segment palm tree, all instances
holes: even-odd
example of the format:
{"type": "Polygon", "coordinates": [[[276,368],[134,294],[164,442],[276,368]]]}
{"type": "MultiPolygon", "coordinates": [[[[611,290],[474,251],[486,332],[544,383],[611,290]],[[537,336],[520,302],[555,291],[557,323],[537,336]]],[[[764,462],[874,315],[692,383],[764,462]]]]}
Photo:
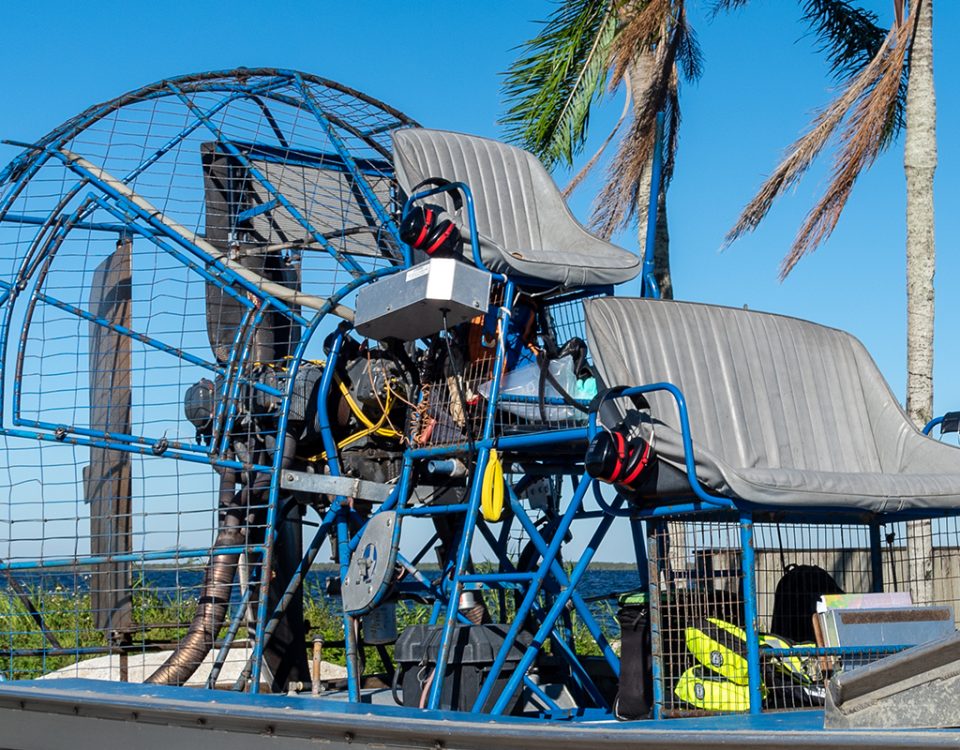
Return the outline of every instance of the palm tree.
{"type": "MultiPolygon", "coordinates": [[[[933,0],[895,0],[895,22],[880,48],[860,73],[852,77],[837,99],[817,116],[810,131],[793,144],[788,154],[747,207],[728,236],[728,243],[756,226],[766,214],[775,198],[798,179],[836,132],[840,143],[834,158],[833,179],[819,203],[810,211],[781,267],[781,279],[787,275],[801,257],[810,252],[830,235],[860,173],[892,142],[902,123],[905,127],[904,160],[906,186],[907,371],[906,412],[918,428],[933,417],[933,346],[935,253],[933,183],[937,163],[936,104],[933,80],[933,0]]],[[[933,558],[931,521],[923,520],[907,524],[907,548],[914,599],[919,605],[933,601],[933,558]]]]}
{"type": "MultiPolygon", "coordinates": [[[[755,227],[765,217],[775,199],[799,180],[811,163],[834,138],[839,142],[833,160],[832,180],[821,199],[808,214],[780,268],[781,279],[786,277],[798,261],[822,243],[833,232],[858,176],[888,147],[905,124],[904,164],[907,184],[907,414],[920,427],[932,418],[933,277],[934,267],[933,178],[937,160],[935,125],[936,109],[932,69],[932,0],[916,0],[908,7],[906,0],[895,0],[896,19],[874,55],[860,70],[848,76],[838,97],[817,115],[810,129],[788,149],[787,155],[746,207],[727,237],[728,244],[755,227]]],[[[742,4],[747,0],[728,0],[727,5],[742,4]]]]}
{"type": "MultiPolygon", "coordinates": [[[[549,169],[561,164],[569,167],[585,145],[592,108],[601,102],[605,92],[623,88],[626,101],[619,121],[593,157],[565,189],[568,194],[594,165],[621,127],[627,125],[615,155],[609,161],[607,179],[595,202],[592,229],[605,238],[636,221],[640,248],[645,246],[655,151],[659,147],[663,162],[662,181],[654,187],[657,197],[654,274],[663,297],[672,296],[669,261],[665,195],[673,171],[680,121],[679,90],[681,81],[695,81],[700,75],[702,58],[694,33],[687,20],[685,0],[557,0],[556,7],[538,35],[523,45],[519,57],[507,73],[503,92],[509,109],[501,121],[511,139],[538,156],[549,169]]],[[[883,31],[876,26],[875,17],[843,0],[798,0],[803,16],[839,70],[855,72],[873,57],[883,40],[883,31]]],[[[746,4],[747,0],[713,0],[714,12],[732,10],[746,4]]]]}
{"type": "MultiPolygon", "coordinates": [[[[606,87],[613,91],[622,85],[626,100],[621,117],[595,156],[567,187],[567,194],[577,185],[626,121],[628,128],[609,167],[608,180],[597,198],[592,228],[605,238],[637,218],[640,244],[644,245],[655,148],[662,143],[665,158],[660,196],[672,173],[679,119],[679,79],[694,80],[699,77],[701,57],[696,39],[687,23],[683,0],[561,0],[540,33],[522,47],[523,52],[507,73],[504,92],[509,108],[502,121],[510,138],[538,156],[549,169],[559,164],[570,166],[585,144],[592,107],[601,100],[606,87]],[[662,112],[662,134],[658,143],[658,115],[662,112]]],[[[662,295],[671,296],[665,213],[661,209],[659,216],[655,273],[662,295]]]]}

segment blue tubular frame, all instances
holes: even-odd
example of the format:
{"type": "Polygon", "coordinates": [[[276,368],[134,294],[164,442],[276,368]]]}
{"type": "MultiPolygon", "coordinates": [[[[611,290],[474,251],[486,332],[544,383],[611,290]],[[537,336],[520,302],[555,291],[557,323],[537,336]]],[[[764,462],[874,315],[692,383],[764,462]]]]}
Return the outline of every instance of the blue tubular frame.
{"type": "MultiPolygon", "coordinates": [[[[61,151],[51,151],[51,155],[60,160],[66,167],[94,185],[131,214],[145,222],[154,232],[171,240],[185,249],[206,264],[215,267],[219,274],[229,279],[229,283],[239,286],[259,298],[269,299],[270,304],[297,323],[305,327],[311,322],[280,300],[268,295],[255,284],[232,271],[217,259],[212,257],[187,237],[173,231],[155,216],[129,200],[121,193],[82,166],[72,161],[61,151]]],[[[369,280],[369,274],[363,274],[361,278],[365,282],[369,280]]]]}
{"type": "MultiPolygon", "coordinates": [[[[580,482],[559,523],[549,546],[543,556],[544,562],[555,560],[562,546],[565,536],[582,504],[583,498],[593,479],[587,478],[580,482]]],[[[524,622],[534,606],[535,601],[550,570],[549,564],[541,564],[522,601],[515,613],[514,619],[504,639],[505,644],[511,644],[515,641],[524,622]]],[[[490,696],[494,683],[502,670],[509,652],[507,648],[501,648],[476,699],[475,710],[484,705],[490,696]]],[[[522,669],[519,664],[514,674],[525,671],[529,664],[522,669]]],[[[538,646],[527,651],[533,653],[539,650],[538,646]]],[[[498,712],[495,705],[494,712],[498,712]]],[[[503,710],[502,704],[499,710],[503,710]]]]}
{"type": "MultiPolygon", "coordinates": [[[[492,397],[488,401],[485,412],[481,440],[477,445],[477,459],[472,481],[465,524],[457,554],[443,628],[436,664],[441,665],[447,664],[456,621],[460,595],[463,589],[461,578],[465,573],[470,560],[473,536],[480,507],[483,476],[488,462],[491,448],[497,407],[496,398],[492,397]]],[[[504,285],[503,304],[499,312],[499,331],[496,354],[493,367],[490,394],[499,394],[506,355],[506,334],[515,291],[513,282],[508,279],[504,285]]],[[[444,669],[436,668],[427,704],[427,708],[436,709],[440,704],[444,679],[444,669]]]]}
{"type": "MultiPolygon", "coordinates": [[[[374,279],[402,270],[396,266],[366,271],[352,254],[338,252],[276,189],[214,125],[214,117],[234,102],[252,98],[260,107],[282,146],[287,144],[276,120],[259,96],[306,109],[315,115],[339,155],[338,168],[349,174],[367,202],[372,228],[384,242],[398,241],[396,223],[372,188],[367,168],[360,168],[341,132],[387,158],[385,144],[371,133],[413,123],[399,113],[340,85],[288,71],[249,70],[242,74],[216,73],[164,82],[88,110],[59,128],[18,156],[0,175],[5,191],[0,200],[0,222],[31,227],[14,285],[0,280],[0,304],[5,306],[0,337],[0,375],[12,390],[12,417],[0,427],[0,434],[40,441],[111,449],[138,455],[158,455],[210,466],[270,475],[263,542],[216,550],[218,554],[245,552],[254,557],[253,580],[230,619],[226,640],[233,641],[252,598],[259,594],[256,631],[249,669],[251,692],[257,692],[263,651],[283,610],[334,521],[338,524],[340,558],[348,562],[350,541],[346,520],[352,512],[340,497],[325,516],[279,604],[269,613],[265,585],[269,581],[280,510],[279,477],[293,385],[308,344],[320,323],[342,298],[374,279]],[[111,433],[48,421],[23,418],[20,413],[23,391],[20,377],[10,382],[7,352],[19,338],[10,325],[15,313],[25,321],[14,355],[22,355],[30,341],[33,311],[48,306],[223,378],[214,420],[221,433],[207,446],[130,434],[111,433]],[[235,157],[353,278],[307,316],[236,273],[191,231],[166,225],[117,183],[129,184],[203,127],[213,132],[224,151],[235,157]],[[238,302],[243,312],[225,363],[169,345],[158,337],[101,318],[44,287],[45,277],[65,239],[73,229],[145,238],[201,278],[238,302]],[[159,146],[151,146],[138,166],[118,179],[99,170],[99,164],[87,169],[63,151],[86,127],[129,104],[163,98],[180,99],[194,119],[172,136],[159,136],[159,146]],[[278,397],[276,445],[269,465],[228,460],[229,436],[237,414],[237,398],[244,387],[278,397]],[[265,384],[249,367],[254,330],[272,310],[305,329],[288,367],[282,389],[265,384]],[[63,167],[63,193],[36,215],[10,212],[32,177],[44,167],[63,167]],[[356,127],[322,111],[329,96],[319,89],[325,86],[335,92],[335,102],[346,94],[364,118],[375,117],[381,128],[356,127]],[[193,96],[214,92],[214,104],[195,105],[193,96]],[[296,85],[298,97],[274,93],[281,87],[296,85]],[[110,214],[106,221],[92,220],[98,209],[110,214]],[[240,84],[249,76],[256,77],[257,85],[240,84]],[[207,82],[207,78],[230,77],[228,81],[207,82]]],[[[0,571],[65,568],[109,562],[142,562],[209,556],[210,548],[161,550],[114,555],[0,561],[0,571]]],[[[404,479],[391,501],[394,505],[409,488],[412,464],[407,458],[404,479]]],[[[209,683],[213,684],[227,652],[225,645],[217,656],[209,683]]],[[[3,403],[5,388],[0,387],[0,414],[11,408],[3,403]]],[[[393,176],[387,159],[383,163],[383,179],[393,176]]],[[[350,694],[359,697],[355,669],[350,694]]],[[[329,443],[329,422],[322,437],[329,443]]],[[[336,446],[330,453],[336,469],[336,446]]]]}
{"type": "MultiPolygon", "coordinates": [[[[517,519],[543,559],[541,565],[549,564],[551,573],[562,587],[571,588],[571,601],[588,631],[594,638],[603,656],[615,674],[619,677],[620,669],[620,660],[614,652],[585,601],[571,584],[570,579],[556,558],[551,559],[547,558],[549,546],[528,516],[514,493],[512,488],[508,487],[512,508],[517,519]]],[[[583,518],[583,514],[579,513],[578,518],[583,518]]]]}
{"type": "Polygon", "coordinates": [[[651,174],[650,191],[647,213],[646,235],[641,277],[641,296],[660,299],[660,290],[655,275],[655,251],[660,190],[662,181],[663,147],[664,112],[660,111],[656,116],[656,126],[651,174]]]}
{"type": "MultiPolygon", "coordinates": [[[[556,621],[572,597],[573,592],[593,558],[600,541],[608,530],[613,520],[613,516],[604,516],[569,578],[569,586],[559,594],[533,639],[531,648],[526,650],[490,713],[500,715],[506,708],[510,697],[519,685],[520,679],[532,665],[536,655],[556,621]]],[[[571,509],[582,502],[587,487],[592,480],[584,478],[571,503],[571,509]]],[[[492,676],[498,672],[496,661],[480,695],[489,695],[492,686],[492,676]]],[[[561,540],[567,529],[561,524],[556,539],[561,540]]],[[[478,697],[477,706],[483,706],[482,700],[478,697]]],[[[523,623],[518,616],[517,622],[523,623]]],[[[602,696],[600,702],[602,706],[602,696]]]]}
{"type": "Polygon", "coordinates": [[[755,571],[755,557],[753,527],[753,516],[745,512],[740,514],[739,525],[740,530],[741,560],[744,594],[744,628],[746,635],[746,649],[748,668],[749,698],[749,714],[759,714],[762,709],[762,671],[759,652],[759,627],[756,597],[757,593],[755,571]]]}
{"type": "MultiPolygon", "coordinates": [[[[338,496],[333,498],[331,508],[334,512],[337,535],[337,557],[341,580],[346,580],[348,576],[351,551],[350,547],[349,514],[346,497],[338,496]]],[[[342,617],[344,631],[348,692],[348,696],[351,701],[360,701],[360,678],[357,659],[358,649],[354,627],[355,618],[344,611],[342,617]]],[[[331,430],[331,425],[325,398],[321,398],[318,404],[317,417],[324,449],[327,454],[327,467],[330,476],[340,476],[340,470],[337,449],[331,430]]],[[[321,378],[320,393],[325,394],[330,392],[336,367],[344,340],[349,329],[346,325],[340,325],[333,336],[321,378]]]]}
{"type": "Polygon", "coordinates": [[[347,146],[317,102],[309,88],[304,82],[302,76],[298,73],[294,76],[298,88],[303,96],[308,108],[317,119],[325,133],[339,153],[343,159],[351,176],[360,189],[368,203],[374,210],[383,228],[391,232],[399,247],[402,243],[399,236],[399,230],[393,218],[385,209],[365,178],[363,171],[359,169],[347,146]]]}
{"type": "MultiPolygon", "coordinates": [[[[76,163],[63,151],[78,132],[111,109],[96,107],[34,146],[0,176],[10,189],[0,208],[0,220],[37,227],[13,285],[0,281],[0,305],[7,305],[0,341],[4,354],[17,335],[8,333],[16,306],[29,299],[18,355],[27,350],[34,310],[47,305],[223,378],[216,407],[214,436],[208,448],[181,442],[164,443],[166,457],[269,475],[263,539],[254,544],[218,549],[216,553],[245,552],[253,557],[252,583],[231,607],[225,645],[217,653],[208,686],[214,685],[228,650],[256,598],[256,626],[252,652],[237,685],[258,692],[264,653],[280,620],[331,530],[335,529],[335,557],[343,579],[362,536],[365,522],[342,495],[322,508],[320,521],[277,605],[269,606],[268,586],[286,495],[279,486],[294,383],[309,343],[335,304],[360,286],[411,265],[413,251],[400,240],[396,218],[377,194],[391,173],[385,145],[339,117],[310,77],[280,72],[258,86],[193,87],[181,81],[163,82],[139,100],[166,96],[182,103],[193,120],[176,135],[158,137],[161,146],[118,182],[94,165],[76,163]],[[187,139],[205,138],[204,129],[212,134],[222,152],[263,189],[265,203],[239,215],[249,219],[271,209],[285,211],[340,267],[337,274],[353,276],[320,311],[304,311],[263,291],[191,231],[163,221],[125,187],[187,139]],[[143,238],[240,304],[242,311],[225,363],[179,349],[156,337],[99,318],[46,286],[45,275],[71,230],[114,232],[143,238]],[[385,257],[372,264],[339,249],[334,234],[318,232],[312,210],[299,210],[268,178],[264,162],[306,164],[315,152],[319,163],[331,163],[349,187],[385,257]],[[239,401],[249,388],[279,399],[272,457],[252,466],[228,459],[239,401]],[[251,358],[255,329],[274,311],[304,330],[278,387],[265,384],[251,358]],[[27,182],[43,166],[62,165],[66,189],[57,206],[47,216],[9,213],[27,182]],[[285,162],[281,149],[230,137],[234,130],[216,126],[231,103],[248,99],[260,106],[267,121],[261,127],[291,153],[285,162]],[[318,124],[324,146],[314,152],[289,146],[278,121],[259,97],[299,107],[318,124]],[[354,138],[362,140],[388,160],[353,158],[354,138]],[[212,105],[196,93],[219,92],[212,105]],[[366,271],[363,266],[392,263],[392,267],[366,271]]],[[[533,424],[535,432],[498,435],[499,408],[509,402],[534,404],[541,399],[502,395],[508,323],[519,289],[541,289],[535,281],[491,273],[483,261],[474,197],[468,185],[458,182],[415,193],[402,207],[405,216],[413,204],[444,192],[463,195],[473,264],[503,284],[504,300],[498,311],[499,331],[491,369],[491,396],[475,411],[483,423],[477,434],[456,444],[406,446],[396,486],[375,512],[396,512],[398,523],[407,516],[464,521],[438,585],[417,568],[439,533],[411,561],[398,552],[397,563],[410,574],[393,592],[432,599],[431,623],[440,622],[435,674],[426,698],[428,708],[439,708],[457,623],[470,624],[458,607],[463,590],[497,593],[506,620],[506,592],[517,592],[519,605],[471,711],[504,714],[516,690],[525,685],[551,716],[571,718],[528,674],[537,656],[547,645],[587,700],[606,710],[604,698],[571,641],[572,616],[577,616],[598,645],[606,664],[618,676],[620,663],[578,587],[615,518],[628,518],[640,582],[649,590],[654,656],[654,714],[660,719],[669,700],[663,663],[659,582],[667,566],[650,545],[660,543],[668,520],[692,515],[738,522],[751,714],[761,711],[762,657],[855,653],[856,649],[769,650],[759,647],[754,523],[767,523],[751,504],[711,493],[700,484],[684,393],[668,382],[626,388],[618,398],[664,391],[676,402],[689,493],[682,504],[635,509],[620,494],[609,501],[596,481],[584,476],[577,449],[585,446],[598,430],[595,412],[584,426],[559,429],[533,424]],[[424,462],[451,457],[470,463],[466,500],[447,505],[417,505],[411,499],[412,487],[424,462]],[[516,487],[505,486],[511,509],[498,531],[481,518],[482,483],[492,450],[503,452],[508,475],[522,476],[516,487]],[[520,488],[542,473],[560,484],[569,473],[574,488],[568,501],[551,485],[545,528],[539,525],[520,488]],[[561,554],[574,521],[588,521],[589,542],[571,570],[564,569],[561,554]],[[477,532],[499,560],[499,573],[476,572],[472,566],[477,532]],[[511,562],[509,545],[519,530],[540,562],[533,570],[511,562]],[[508,677],[504,673],[523,625],[535,624],[533,639],[508,677]],[[561,445],[568,465],[545,455],[561,445]],[[493,695],[502,676],[507,688],[493,695]],[[586,507],[590,491],[597,504],[586,507]]],[[[161,440],[21,418],[21,399],[31,407],[33,395],[16,380],[11,384],[14,428],[0,428],[2,434],[151,455],[161,440]]],[[[640,286],[642,296],[660,297],[654,266],[659,190],[663,180],[663,112],[657,118],[640,286]]],[[[212,554],[209,548],[23,561],[0,562],[0,572],[117,562],[171,560],[212,554]]],[[[348,699],[360,701],[358,612],[343,614],[348,699]]],[[[325,397],[320,398],[317,421],[330,476],[343,474],[325,397]]],[[[334,333],[319,387],[323,397],[335,389],[333,378],[351,326],[342,323],[334,333]]],[[[869,518],[873,590],[882,590],[881,523],[906,515],[869,518]]],[[[546,296],[546,311],[598,290],[546,296]]],[[[375,604],[390,595],[386,586],[373,597],[375,604]]],[[[944,420],[942,416],[926,425],[927,435],[944,420]]],[[[547,397],[547,404],[566,404],[563,399],[547,397]]]]}
{"type": "MultiPolygon", "coordinates": [[[[508,571],[474,577],[490,586],[503,590],[510,588],[521,590],[525,588],[521,583],[532,581],[535,573],[524,573],[521,579],[513,578],[513,567],[506,558],[503,545],[499,544],[485,524],[479,524],[478,527],[490,546],[501,558],[501,565],[507,567],[508,571]],[[517,585],[509,585],[512,580],[520,581],[517,585]]],[[[566,660],[572,671],[572,676],[582,689],[599,705],[606,705],[603,697],[563,634],[557,631],[555,622],[551,630],[554,646],[566,660]]],[[[575,589],[571,589],[571,601],[588,630],[601,648],[603,655],[615,675],[619,677],[619,660],[610,647],[591,612],[575,589]]],[[[529,535],[532,543],[541,555],[545,555],[548,546],[513,494],[512,490],[508,487],[511,493],[511,505],[517,518],[529,535]]],[[[570,582],[558,561],[554,558],[549,564],[551,574],[560,586],[570,587],[570,582]]],[[[542,610],[535,602],[530,612],[541,624],[546,620],[542,610]]],[[[508,656],[512,646],[508,640],[500,649],[508,656]]],[[[479,711],[483,705],[478,704],[473,707],[473,711],[479,711]]],[[[540,567],[548,564],[545,557],[540,567]]]]}

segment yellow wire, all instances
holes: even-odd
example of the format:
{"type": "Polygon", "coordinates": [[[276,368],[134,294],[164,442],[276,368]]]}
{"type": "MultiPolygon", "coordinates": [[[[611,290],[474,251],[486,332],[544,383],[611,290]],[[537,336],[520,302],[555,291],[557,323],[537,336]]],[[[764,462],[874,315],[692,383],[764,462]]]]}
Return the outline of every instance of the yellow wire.
{"type": "MultiPolygon", "coordinates": [[[[384,422],[389,423],[388,415],[393,406],[393,389],[388,389],[384,410],[377,423],[373,423],[363,412],[351,395],[348,388],[339,376],[335,375],[334,379],[355,417],[365,425],[365,429],[353,433],[337,443],[337,449],[339,450],[369,435],[374,434],[390,438],[401,438],[402,434],[392,427],[383,427],[384,422]]],[[[309,462],[315,462],[319,460],[326,460],[328,454],[325,452],[303,459],[309,462]]]]}

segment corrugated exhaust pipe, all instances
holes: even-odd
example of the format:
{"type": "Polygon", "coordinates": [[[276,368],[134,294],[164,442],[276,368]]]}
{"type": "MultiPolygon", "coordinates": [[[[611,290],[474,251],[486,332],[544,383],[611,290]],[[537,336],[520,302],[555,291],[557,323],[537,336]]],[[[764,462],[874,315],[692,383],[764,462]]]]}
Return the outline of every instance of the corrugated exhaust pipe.
{"type": "Polygon", "coordinates": [[[181,686],[187,682],[210,652],[226,617],[239,560],[238,553],[217,554],[216,548],[240,547],[245,544],[244,530],[251,487],[235,492],[236,472],[225,470],[221,474],[219,493],[219,527],[210,561],[206,569],[196,612],[186,634],[176,649],[156,671],[146,679],[147,683],[181,686]]]}
{"type": "Polygon", "coordinates": [[[167,659],[145,682],[157,685],[182,685],[191,678],[211,650],[226,617],[240,556],[236,553],[217,555],[217,548],[238,547],[245,545],[244,534],[249,488],[236,492],[237,472],[224,470],[220,475],[219,510],[219,526],[210,561],[204,574],[196,613],[187,632],[175,650],[167,659]]]}
{"type": "MultiPolygon", "coordinates": [[[[186,634],[176,649],[156,671],[146,679],[146,683],[182,686],[194,674],[212,649],[227,615],[240,555],[236,553],[217,554],[217,549],[242,547],[255,542],[245,536],[249,528],[249,515],[252,509],[265,510],[265,499],[270,490],[272,474],[258,473],[251,484],[235,493],[236,472],[222,470],[219,492],[218,532],[204,577],[196,612],[186,634]]],[[[281,470],[290,465],[296,453],[297,440],[287,434],[282,446],[281,470]]],[[[306,674],[306,662],[305,649],[291,651],[297,656],[282,671],[293,669],[302,662],[302,667],[296,674],[306,674]]],[[[282,575],[280,581],[270,581],[282,590],[290,578],[282,575]]],[[[301,630],[296,630],[291,642],[302,643],[304,636],[301,630]]],[[[302,626],[302,603],[297,618],[302,626]]],[[[293,566],[300,560],[297,552],[293,566]]],[[[282,555],[277,562],[284,563],[282,555]]]]}

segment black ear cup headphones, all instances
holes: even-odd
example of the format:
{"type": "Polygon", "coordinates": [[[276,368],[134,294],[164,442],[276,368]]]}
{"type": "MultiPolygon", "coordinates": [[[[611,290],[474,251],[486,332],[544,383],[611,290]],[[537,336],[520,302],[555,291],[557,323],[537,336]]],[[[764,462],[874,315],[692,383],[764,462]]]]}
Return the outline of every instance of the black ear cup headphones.
{"type": "Polygon", "coordinates": [[[415,249],[421,250],[432,257],[454,256],[462,251],[462,239],[455,221],[441,217],[443,209],[438,206],[428,204],[413,206],[401,222],[400,231],[401,240],[415,249]]]}
{"type": "MultiPolygon", "coordinates": [[[[611,429],[600,423],[601,428],[589,443],[584,461],[588,475],[598,480],[628,489],[635,489],[654,464],[653,433],[651,420],[643,418],[643,412],[649,412],[649,405],[644,397],[641,395],[633,398],[635,407],[611,429]]],[[[595,411],[599,411],[604,400],[618,396],[626,388],[618,387],[606,391],[597,398],[595,411]]]]}
{"type": "MultiPolygon", "coordinates": [[[[418,204],[411,207],[402,220],[400,227],[400,236],[402,241],[414,248],[422,251],[432,257],[454,256],[462,253],[463,242],[458,225],[446,215],[442,207],[434,204],[418,204]]],[[[430,178],[421,182],[410,191],[412,195],[425,185],[447,186],[449,181],[438,178],[430,178]]],[[[462,198],[457,190],[451,190],[449,194],[453,201],[455,211],[459,211],[463,204],[462,198]]]]}

